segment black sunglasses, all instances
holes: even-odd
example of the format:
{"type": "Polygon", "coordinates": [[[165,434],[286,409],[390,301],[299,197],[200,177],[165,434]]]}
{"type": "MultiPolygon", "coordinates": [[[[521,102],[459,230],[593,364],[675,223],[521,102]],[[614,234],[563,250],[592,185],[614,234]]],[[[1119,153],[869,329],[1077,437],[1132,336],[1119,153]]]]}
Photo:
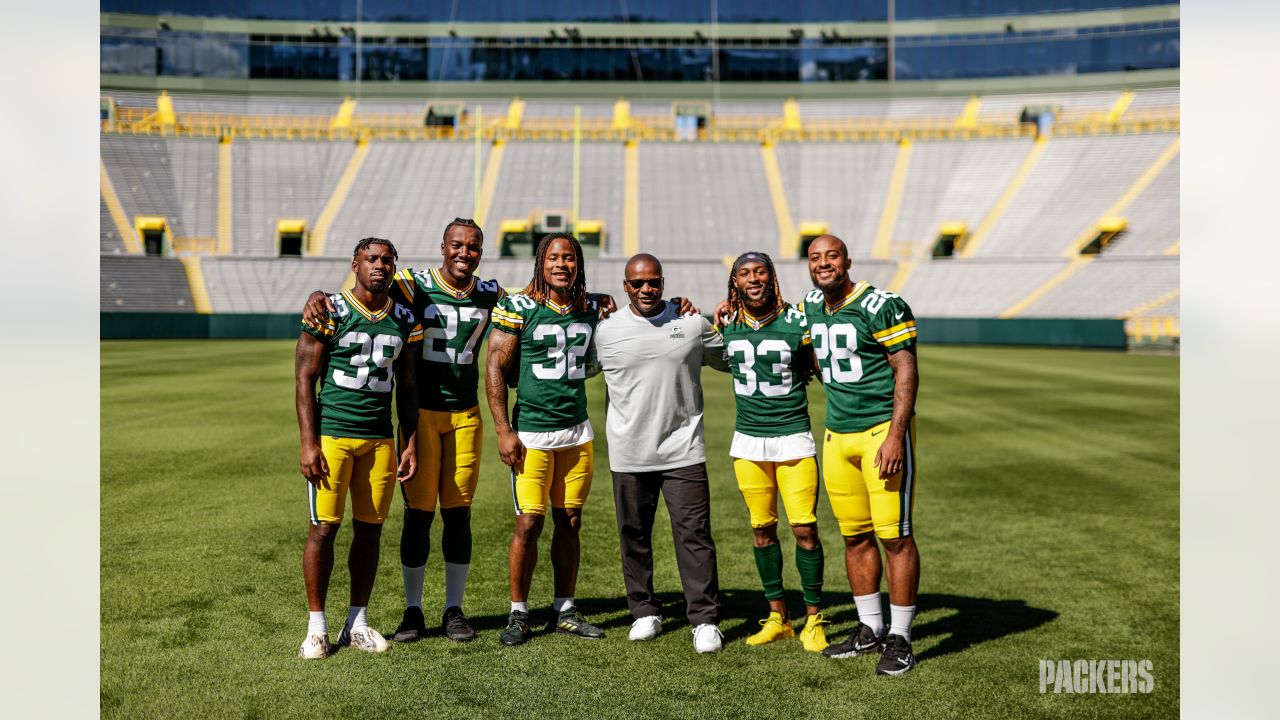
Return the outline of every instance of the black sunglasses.
{"type": "Polygon", "coordinates": [[[656,289],[661,288],[663,284],[663,278],[661,277],[654,279],[629,279],[624,281],[633,289],[638,290],[647,285],[656,289]]]}

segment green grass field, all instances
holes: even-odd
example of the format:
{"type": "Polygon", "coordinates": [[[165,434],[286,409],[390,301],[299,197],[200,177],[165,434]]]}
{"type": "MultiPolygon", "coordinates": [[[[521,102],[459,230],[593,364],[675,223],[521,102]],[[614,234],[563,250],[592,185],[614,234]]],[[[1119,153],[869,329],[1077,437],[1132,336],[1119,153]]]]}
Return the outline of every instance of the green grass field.
{"type": "MultiPolygon", "coordinates": [[[[438,635],[376,657],[348,650],[316,663],[294,658],[307,626],[300,557],[308,519],[293,409],[291,341],[128,341],[101,343],[101,711],[105,717],[350,717],[383,716],[647,718],[1173,716],[1179,698],[1178,358],[1085,351],[930,346],[922,350],[916,524],[923,568],[914,646],[921,665],[903,678],[875,677],[873,658],[834,661],[802,652],[798,639],[755,649],[742,643],[765,609],[752,559],[750,526],[726,456],[734,415],[728,377],[705,372],[707,441],[727,645],[720,655],[696,656],[684,614],[664,510],[656,527],[657,589],[668,603],[666,633],[651,643],[629,643],[603,426],[603,384],[592,381],[592,414],[599,430],[596,484],[585,509],[579,604],[609,635],[597,642],[541,633],[524,647],[502,648],[497,639],[507,611],[506,548],[512,522],[508,485],[490,425],[474,514],[474,557],[466,609],[481,635],[462,646],[438,635]],[[1040,694],[1039,659],[1151,659],[1155,691],[1136,695],[1040,694]]],[[[403,610],[398,551],[401,520],[398,501],[385,530],[379,577],[370,606],[372,623],[389,636],[403,610]]],[[[823,496],[818,523],[826,550],[826,602],[833,635],[846,632],[855,619],[834,520],[823,496]]],[[[342,529],[329,599],[331,634],[335,639],[347,607],[345,555],[351,531],[342,529]]],[[[535,622],[546,621],[551,594],[548,534],[530,596],[535,622]]],[[[436,523],[425,600],[429,624],[438,621],[444,591],[436,523]]],[[[802,612],[790,540],[783,541],[792,612],[802,612]]],[[[810,387],[811,415],[820,427],[825,407],[821,387],[810,387]]]]}

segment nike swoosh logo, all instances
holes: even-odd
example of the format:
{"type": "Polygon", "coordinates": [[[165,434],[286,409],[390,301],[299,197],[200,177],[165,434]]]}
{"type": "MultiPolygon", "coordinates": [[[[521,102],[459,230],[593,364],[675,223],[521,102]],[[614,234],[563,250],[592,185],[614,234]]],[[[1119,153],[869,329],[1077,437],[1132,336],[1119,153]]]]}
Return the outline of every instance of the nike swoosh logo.
{"type": "Polygon", "coordinates": [[[872,436],[876,436],[884,432],[883,428],[882,430],[881,430],[877,432],[872,432],[871,434],[872,436]]]}
{"type": "Polygon", "coordinates": [[[895,314],[895,320],[899,320],[904,316],[904,312],[900,312],[895,314]]]}
{"type": "Polygon", "coordinates": [[[465,416],[469,419],[472,418],[477,417],[475,416],[479,413],[470,413],[465,416]]]}

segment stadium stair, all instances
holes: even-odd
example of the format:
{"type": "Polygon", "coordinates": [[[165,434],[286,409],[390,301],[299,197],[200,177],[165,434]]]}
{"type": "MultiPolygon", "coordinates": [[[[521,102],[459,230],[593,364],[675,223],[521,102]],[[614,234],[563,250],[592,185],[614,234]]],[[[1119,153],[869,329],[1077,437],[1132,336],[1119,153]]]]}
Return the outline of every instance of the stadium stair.
{"type": "Polygon", "coordinates": [[[979,115],[982,107],[982,100],[976,96],[971,96],[968,100],[962,112],[956,119],[953,126],[958,129],[972,129],[977,127],[979,115]]]}
{"type": "Polygon", "coordinates": [[[625,256],[630,257],[639,252],[639,219],[640,211],[639,204],[640,170],[638,142],[633,139],[626,141],[624,148],[624,197],[623,220],[623,247],[625,256]]]}
{"type": "MultiPolygon", "coordinates": [[[[1125,210],[1155,179],[1178,154],[1180,147],[1180,135],[1168,146],[1121,197],[1103,214],[1102,218],[1120,217],[1125,210]]],[[[1092,241],[1096,234],[1097,223],[1093,223],[1064,249],[1063,256],[1073,257],[1079,254],[1082,249],[1092,241]]]]}
{"type": "Polygon", "coordinates": [[[331,119],[329,126],[331,130],[346,129],[351,128],[357,105],[357,101],[353,101],[349,97],[345,97],[338,110],[331,119]]]}
{"type": "Polygon", "coordinates": [[[1095,260],[1097,256],[1075,256],[1068,265],[1035,290],[999,314],[1000,319],[1016,317],[1059,285],[1078,272],[1091,262],[1095,260]]]}
{"type": "Polygon", "coordinates": [[[492,206],[495,191],[498,184],[506,143],[501,139],[495,139],[490,148],[483,177],[475,203],[473,218],[480,227],[485,227],[488,213],[492,206]]]}
{"type": "Polygon", "coordinates": [[[311,236],[308,251],[308,255],[319,255],[323,254],[328,232],[347,197],[369,152],[370,146],[366,139],[361,138],[344,171],[318,218],[311,236]]]}
{"type": "Polygon", "coordinates": [[[1122,117],[1132,103],[1135,96],[1132,91],[1125,90],[1116,100],[1112,105],[1106,116],[1106,122],[1113,124],[1119,122],[1122,117]]]}
{"type": "Polygon", "coordinates": [[[200,256],[184,256],[178,258],[182,265],[186,275],[190,291],[193,306],[197,314],[211,314],[212,310],[209,296],[201,269],[200,256]]]}
{"type": "Polygon", "coordinates": [[[218,165],[217,233],[216,253],[224,255],[232,253],[233,247],[232,179],[233,168],[232,149],[232,139],[229,134],[219,138],[218,157],[218,165]]]}
{"type": "Polygon", "coordinates": [[[769,140],[760,145],[760,151],[779,236],[779,258],[790,258],[797,256],[799,238],[795,228],[786,196],[775,150],[775,144],[769,140]]]}
{"type": "Polygon", "coordinates": [[[890,247],[894,229],[900,209],[910,163],[912,145],[910,140],[903,139],[899,142],[897,155],[880,217],[880,221],[872,251],[873,258],[890,258],[890,247]]]}
{"type": "Polygon", "coordinates": [[[918,261],[914,259],[902,259],[898,264],[894,275],[890,281],[887,290],[894,293],[900,293],[902,289],[910,278],[918,265],[918,261]]]}
{"type": "Polygon", "coordinates": [[[961,257],[973,257],[993,228],[1006,211],[1041,157],[1048,142],[1048,136],[1040,136],[1003,192],[966,243],[960,254],[961,257]]]}
{"type": "Polygon", "coordinates": [[[126,213],[115,191],[104,162],[100,157],[100,190],[116,230],[123,242],[128,253],[141,254],[142,248],[126,213]]]}

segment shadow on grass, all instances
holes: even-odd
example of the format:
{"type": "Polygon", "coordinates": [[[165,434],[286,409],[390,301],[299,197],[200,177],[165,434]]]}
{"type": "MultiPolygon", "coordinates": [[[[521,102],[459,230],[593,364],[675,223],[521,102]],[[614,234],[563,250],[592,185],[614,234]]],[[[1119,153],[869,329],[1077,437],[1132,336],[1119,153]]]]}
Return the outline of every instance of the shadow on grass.
{"type": "Polygon", "coordinates": [[[955,610],[952,614],[915,626],[912,631],[912,642],[941,635],[948,635],[939,644],[918,655],[918,659],[925,660],[963,651],[977,644],[1037,628],[1057,618],[1059,613],[1052,610],[1028,606],[1024,600],[998,600],[943,594],[923,593],[917,597],[918,612],[946,609],[955,610]]]}
{"type": "MultiPolygon", "coordinates": [[[[917,613],[922,614],[939,610],[953,610],[941,618],[916,625],[912,632],[913,642],[938,636],[947,636],[935,646],[919,654],[921,660],[931,659],[966,650],[981,643],[1037,628],[1057,618],[1057,611],[1028,606],[1024,600],[1000,600],[944,594],[923,593],[917,597],[917,613]]],[[[767,608],[761,590],[721,589],[721,620],[726,642],[742,639],[757,630],[755,621],[767,615],[767,608]]],[[[607,598],[577,598],[576,603],[589,620],[606,631],[628,628],[633,621],[624,597],[607,598]]],[[[687,627],[683,596],[676,592],[660,592],[656,595],[664,610],[664,629],[668,632],[687,627]]],[[[833,623],[827,637],[832,638],[848,631],[856,620],[856,612],[851,604],[826,617],[833,623]]],[[[499,630],[506,625],[507,615],[484,615],[468,618],[477,631],[499,630]]],[[[536,633],[544,630],[554,615],[549,607],[531,608],[531,623],[536,633]]],[[[802,618],[803,604],[799,590],[787,594],[787,602],[795,620],[802,618]]],[[[885,594],[884,618],[888,619],[888,598],[885,594]]],[[[432,628],[430,634],[441,634],[438,628],[432,628]]]]}

